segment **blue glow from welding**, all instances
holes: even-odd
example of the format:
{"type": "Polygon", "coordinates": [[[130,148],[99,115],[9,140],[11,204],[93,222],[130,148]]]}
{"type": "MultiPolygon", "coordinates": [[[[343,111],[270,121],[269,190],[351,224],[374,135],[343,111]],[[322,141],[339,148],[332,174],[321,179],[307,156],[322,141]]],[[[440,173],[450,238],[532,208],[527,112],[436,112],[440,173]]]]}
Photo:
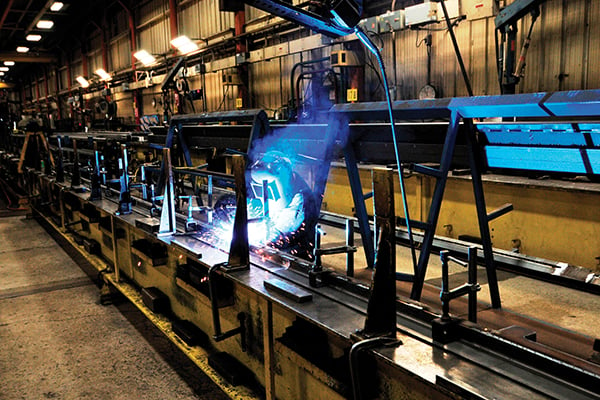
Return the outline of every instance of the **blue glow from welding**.
{"type": "MultiPolygon", "coordinates": [[[[324,182],[318,182],[316,178],[327,175],[319,172],[323,168],[328,168],[330,160],[326,160],[326,146],[315,146],[315,140],[307,140],[306,127],[292,125],[284,128],[279,128],[271,135],[254,139],[249,152],[248,170],[246,171],[248,191],[248,236],[250,245],[256,247],[268,246],[288,251],[292,254],[298,251],[294,245],[300,241],[309,246],[314,239],[314,228],[318,214],[320,201],[314,201],[316,196],[323,196],[323,193],[314,193],[315,187],[325,187],[324,182]],[[267,180],[269,191],[267,216],[263,207],[262,180],[267,180]],[[252,171],[253,165],[259,171],[252,171]]],[[[201,237],[214,246],[227,252],[232,237],[233,223],[235,216],[235,207],[227,208],[216,211],[212,229],[201,237]]]]}

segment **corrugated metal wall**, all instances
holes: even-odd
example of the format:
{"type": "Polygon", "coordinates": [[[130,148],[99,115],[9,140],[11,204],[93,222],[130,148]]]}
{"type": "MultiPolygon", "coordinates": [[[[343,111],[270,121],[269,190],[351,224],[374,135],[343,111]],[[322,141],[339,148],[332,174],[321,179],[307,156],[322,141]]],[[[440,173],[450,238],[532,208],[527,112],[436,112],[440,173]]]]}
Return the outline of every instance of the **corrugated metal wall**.
{"type": "Polygon", "coordinates": [[[117,71],[126,68],[131,65],[131,55],[130,36],[128,32],[124,33],[114,38],[110,41],[109,48],[109,69],[112,71],[117,71]]]}
{"type": "Polygon", "coordinates": [[[170,48],[170,32],[168,12],[168,1],[162,0],[154,0],[142,5],[138,11],[138,48],[146,50],[152,54],[165,54],[170,48]]]}
{"type": "MultiPolygon", "coordinates": [[[[541,14],[534,28],[525,77],[516,91],[528,92],[600,88],[600,0],[548,0],[541,8],[541,14]]],[[[397,83],[396,99],[416,98],[421,87],[427,83],[427,47],[423,41],[428,30],[404,30],[396,33],[394,60],[392,34],[382,34],[383,53],[391,86],[397,83]]],[[[487,95],[499,93],[494,40],[495,31],[494,18],[461,21],[455,30],[475,95],[487,95]]],[[[253,106],[275,110],[288,103],[290,97],[289,78],[291,69],[297,62],[321,55],[328,55],[332,49],[339,49],[342,45],[338,44],[318,51],[289,55],[249,65],[250,89],[253,106]]],[[[438,88],[441,97],[463,96],[467,94],[449,35],[444,24],[430,26],[432,36],[431,59],[431,84],[438,88]]],[[[192,0],[183,2],[178,8],[178,32],[197,39],[210,37],[234,27],[233,13],[219,13],[218,0],[192,0]]],[[[162,54],[170,50],[170,33],[168,0],[150,0],[135,11],[135,23],[138,28],[137,46],[155,54],[162,54]]],[[[110,20],[107,35],[110,72],[130,68],[131,52],[129,28],[126,11],[120,11],[110,20]]],[[[206,74],[205,91],[209,111],[234,108],[238,89],[221,85],[222,71],[206,74]]],[[[383,91],[372,68],[365,65],[365,92],[361,96],[366,100],[382,100],[383,91]]],[[[87,53],[89,74],[102,65],[100,33],[94,31],[88,40],[90,45],[87,53]]],[[[71,77],[83,74],[80,49],[71,49],[71,77]]],[[[530,23],[530,18],[526,17],[519,24],[519,50],[530,23]]],[[[250,7],[246,7],[246,20],[251,21],[266,14],[250,7]]],[[[67,88],[66,70],[61,70],[61,88],[67,88]]],[[[201,87],[200,78],[191,78],[192,88],[201,87]]],[[[272,36],[266,46],[275,44],[279,38],[272,36]]],[[[151,98],[154,89],[148,89],[145,97],[151,98]]],[[[215,55],[209,54],[206,62],[215,55]]],[[[125,107],[128,115],[131,107],[125,107]]]]}
{"type": "Polygon", "coordinates": [[[223,13],[219,12],[219,0],[201,0],[189,2],[178,9],[178,23],[179,33],[187,36],[191,38],[202,39],[207,38],[234,27],[234,20],[233,13],[223,13]]]}

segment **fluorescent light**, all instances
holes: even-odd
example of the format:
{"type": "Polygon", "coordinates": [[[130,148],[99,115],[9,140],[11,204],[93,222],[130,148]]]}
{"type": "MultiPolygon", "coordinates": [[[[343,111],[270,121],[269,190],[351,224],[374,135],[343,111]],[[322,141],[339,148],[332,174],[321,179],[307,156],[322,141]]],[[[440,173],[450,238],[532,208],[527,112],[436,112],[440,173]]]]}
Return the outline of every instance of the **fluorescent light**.
{"type": "Polygon", "coordinates": [[[49,20],[39,20],[36,26],[40,29],[50,29],[53,27],[54,23],[53,21],[49,20]]]}
{"type": "Polygon", "coordinates": [[[156,61],[155,57],[150,54],[145,50],[141,50],[135,53],[134,52],[134,57],[140,61],[144,66],[148,66],[154,64],[156,61]]]}
{"type": "Polygon", "coordinates": [[[195,51],[199,49],[199,46],[189,38],[186,36],[181,36],[171,40],[171,44],[178,49],[179,52],[183,54],[188,54],[195,51]]]}
{"type": "Polygon", "coordinates": [[[29,48],[24,46],[20,46],[16,48],[16,51],[20,53],[27,53],[29,50],[29,48]]]}
{"type": "Polygon", "coordinates": [[[15,64],[15,62],[13,61],[4,61],[4,65],[7,66],[14,66],[15,64]]]}
{"type": "Polygon", "coordinates": [[[76,78],[77,82],[81,85],[81,87],[85,88],[89,87],[89,83],[83,76],[79,76],[77,77],[76,78]]]}
{"type": "Polygon", "coordinates": [[[28,36],[27,34],[26,40],[29,41],[36,42],[41,40],[42,36],[37,34],[29,34],[28,36]]]}
{"type": "Polygon", "coordinates": [[[6,74],[4,72],[0,71],[0,76],[4,76],[6,74]]]}
{"type": "Polygon", "coordinates": [[[60,11],[63,7],[65,5],[61,2],[55,2],[51,5],[50,9],[51,11],[56,12],[60,11]]]}
{"type": "Polygon", "coordinates": [[[0,67],[0,71],[7,72],[9,71],[9,67],[0,67]]]}
{"type": "Polygon", "coordinates": [[[110,75],[104,69],[100,68],[95,71],[95,75],[96,73],[99,77],[100,75],[101,80],[107,81],[112,79],[110,75]]]}

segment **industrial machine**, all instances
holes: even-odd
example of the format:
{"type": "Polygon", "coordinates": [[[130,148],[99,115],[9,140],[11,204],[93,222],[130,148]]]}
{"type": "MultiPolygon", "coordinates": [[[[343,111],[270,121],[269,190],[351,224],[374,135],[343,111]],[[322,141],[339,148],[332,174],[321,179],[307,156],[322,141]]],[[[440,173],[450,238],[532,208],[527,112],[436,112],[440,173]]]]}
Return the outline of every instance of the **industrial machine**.
{"type": "MultiPolygon", "coordinates": [[[[126,296],[192,360],[235,396],[244,398],[467,399],[600,399],[600,339],[541,324],[503,309],[498,267],[514,269],[600,294],[600,276],[585,270],[536,264],[531,259],[494,251],[489,223],[514,210],[510,203],[488,213],[482,178],[483,171],[529,171],[584,176],[595,181],[600,175],[600,94],[599,90],[401,101],[392,101],[386,89],[386,102],[336,104],[327,112],[324,124],[275,123],[261,109],[170,115],[168,129],[149,133],[117,132],[57,133],[48,139],[37,131],[3,136],[0,154],[0,177],[29,199],[34,216],[67,246],[85,256],[102,279],[101,303],[110,303],[114,292],[126,296]],[[451,169],[466,170],[474,198],[479,244],[442,239],[435,234],[451,169]],[[335,163],[342,164],[349,183],[354,215],[339,215],[322,211],[329,176],[335,163]],[[409,174],[429,179],[431,193],[420,220],[410,218],[404,180],[409,174]],[[437,252],[442,265],[439,290],[425,282],[430,260],[437,252]],[[322,243],[327,230],[339,228],[345,243],[331,246],[322,243]],[[450,263],[466,268],[465,281],[450,285],[450,263]],[[410,247],[409,266],[397,265],[398,243],[410,247]],[[476,265],[483,265],[490,299],[479,296],[483,280],[476,265]],[[360,174],[365,163],[374,164],[366,185],[360,174]],[[370,273],[370,281],[355,276],[364,269],[370,273]],[[396,211],[398,191],[401,197],[402,212],[396,211]]],[[[355,33],[380,63],[384,87],[388,87],[379,51],[357,25],[362,13],[362,0],[315,2],[308,10],[284,1],[247,0],[249,4],[335,37],[355,33]]],[[[166,97],[176,85],[175,78],[183,63],[177,61],[162,85],[166,97]]],[[[501,24],[509,26],[532,9],[528,5],[501,24]]],[[[238,10],[239,4],[223,1],[222,8],[238,10]]]]}

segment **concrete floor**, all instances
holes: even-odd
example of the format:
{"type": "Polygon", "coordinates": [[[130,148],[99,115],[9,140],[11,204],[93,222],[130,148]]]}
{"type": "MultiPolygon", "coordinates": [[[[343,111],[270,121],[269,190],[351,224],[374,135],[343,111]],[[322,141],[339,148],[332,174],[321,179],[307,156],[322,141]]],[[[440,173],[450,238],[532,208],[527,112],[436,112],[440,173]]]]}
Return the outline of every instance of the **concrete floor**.
{"type": "Polygon", "coordinates": [[[150,322],[129,303],[123,303],[117,307],[100,305],[98,289],[81,269],[35,221],[20,216],[0,218],[0,342],[2,346],[0,353],[0,399],[46,399],[229,399],[226,395],[169,342],[150,322]]]}

